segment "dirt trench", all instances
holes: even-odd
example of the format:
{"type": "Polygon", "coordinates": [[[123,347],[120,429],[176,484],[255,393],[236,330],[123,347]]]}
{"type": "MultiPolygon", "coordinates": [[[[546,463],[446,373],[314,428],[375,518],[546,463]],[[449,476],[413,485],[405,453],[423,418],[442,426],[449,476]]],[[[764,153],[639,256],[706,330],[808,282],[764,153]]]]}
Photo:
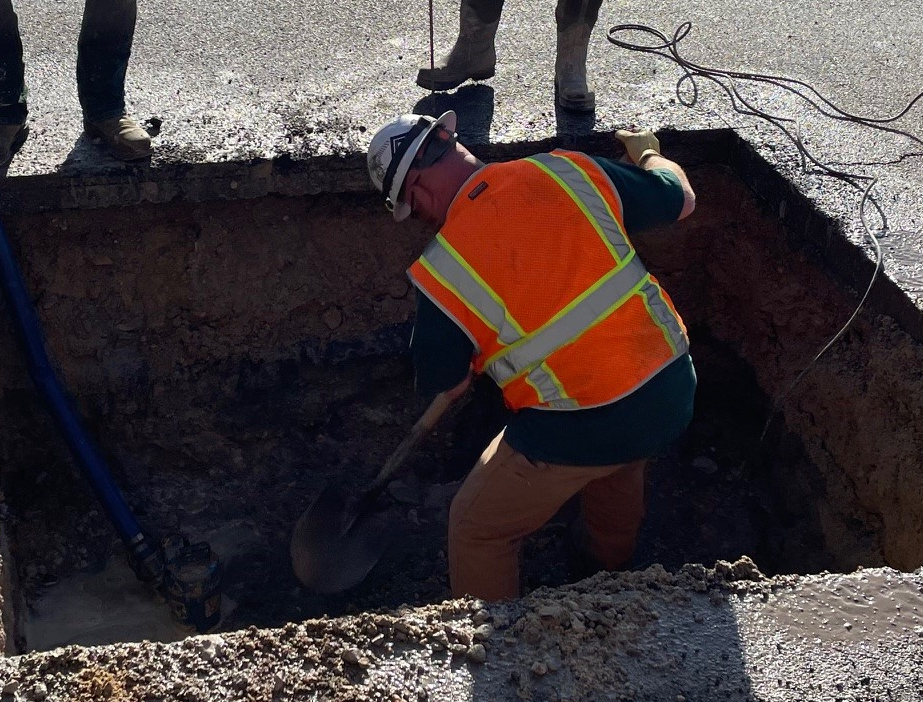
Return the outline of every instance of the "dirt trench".
{"type": "MultiPolygon", "coordinates": [[[[416,224],[398,227],[366,196],[325,196],[28,216],[9,222],[52,352],[140,521],[154,533],[182,532],[209,540],[224,560],[226,608],[221,630],[273,626],[314,617],[446,599],[445,527],[448,505],[464,474],[506,419],[501,401],[490,383],[478,383],[469,400],[452,412],[413,457],[387,498],[402,517],[403,534],[362,587],[338,597],[320,597],[302,591],[288,568],[287,539],[296,517],[327,480],[359,491],[423,410],[426,401],[414,395],[407,351],[414,299],[403,273],[430,235],[416,224]]],[[[694,218],[636,239],[638,251],[670,292],[689,326],[700,384],[694,421],[683,440],[655,462],[649,473],[648,513],[635,566],[661,563],[669,569],[749,555],[765,573],[806,573],[885,564],[909,570],[923,561],[917,540],[923,509],[911,502],[919,480],[921,347],[886,317],[864,314],[787,398],[763,445],[756,446],[772,402],[850,314],[857,298],[786,244],[785,233],[728,171],[712,167],[691,171],[700,199],[694,218]]],[[[81,575],[102,574],[122,549],[39,406],[6,326],[0,338],[3,483],[5,515],[21,598],[32,606],[81,575]]],[[[523,547],[523,592],[575,579],[566,549],[567,508],[523,547]]]]}

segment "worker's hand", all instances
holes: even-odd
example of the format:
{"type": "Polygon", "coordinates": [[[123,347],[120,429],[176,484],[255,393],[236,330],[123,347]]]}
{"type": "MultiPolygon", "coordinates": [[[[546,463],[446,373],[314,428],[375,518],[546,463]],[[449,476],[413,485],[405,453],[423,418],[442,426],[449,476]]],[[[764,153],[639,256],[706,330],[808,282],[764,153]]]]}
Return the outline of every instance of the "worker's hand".
{"type": "Polygon", "coordinates": [[[617,136],[622,142],[631,161],[636,164],[640,164],[641,160],[647,155],[652,154],[660,155],[660,148],[659,141],[654,133],[649,129],[644,129],[637,131],[631,131],[622,129],[617,131],[617,136]]]}
{"type": "Polygon", "coordinates": [[[444,394],[450,402],[453,402],[462,396],[468,389],[472,381],[473,375],[470,370],[468,374],[463,381],[451,389],[444,391],[444,394]]]}

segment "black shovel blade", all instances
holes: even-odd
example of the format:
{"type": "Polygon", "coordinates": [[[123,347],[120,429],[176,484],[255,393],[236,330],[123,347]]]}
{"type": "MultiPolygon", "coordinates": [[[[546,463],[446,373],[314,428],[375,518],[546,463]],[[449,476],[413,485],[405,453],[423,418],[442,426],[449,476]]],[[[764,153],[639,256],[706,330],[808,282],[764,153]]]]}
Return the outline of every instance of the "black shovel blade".
{"type": "Polygon", "coordinates": [[[329,594],[343,592],[361,583],[383,555],[395,533],[393,519],[387,514],[358,509],[356,504],[347,500],[335,486],[328,486],[318,496],[297,522],[290,543],[290,553],[294,572],[301,583],[316,593],[329,594]]]}

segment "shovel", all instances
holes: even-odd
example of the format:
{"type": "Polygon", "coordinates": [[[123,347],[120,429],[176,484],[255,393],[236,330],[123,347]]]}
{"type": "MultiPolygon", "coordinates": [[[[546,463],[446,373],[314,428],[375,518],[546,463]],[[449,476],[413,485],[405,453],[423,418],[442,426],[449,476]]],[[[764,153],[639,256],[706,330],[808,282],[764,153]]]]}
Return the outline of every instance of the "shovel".
{"type": "Polygon", "coordinates": [[[433,401],[386,462],[374,480],[362,495],[349,501],[336,486],[330,485],[321,492],[300,518],[294,529],[290,544],[290,551],[294,572],[303,585],[317,593],[328,594],[341,592],[357,585],[365,578],[384,553],[394,532],[393,518],[374,511],[375,502],[398,468],[402,466],[409,453],[433,427],[455,399],[442,392],[433,401]]]}

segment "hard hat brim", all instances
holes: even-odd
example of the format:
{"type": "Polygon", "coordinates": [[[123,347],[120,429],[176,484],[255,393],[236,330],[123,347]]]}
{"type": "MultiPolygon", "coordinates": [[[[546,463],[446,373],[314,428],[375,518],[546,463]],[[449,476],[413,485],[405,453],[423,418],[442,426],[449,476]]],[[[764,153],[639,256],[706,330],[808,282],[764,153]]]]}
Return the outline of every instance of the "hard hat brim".
{"type": "Polygon", "coordinates": [[[412,211],[408,203],[397,201],[407,174],[421,146],[435,128],[444,127],[452,132],[456,132],[457,116],[454,111],[450,110],[445,112],[438,118],[423,132],[419,134],[403,156],[396,170],[388,196],[393,205],[393,217],[395,221],[402,221],[409,217],[412,211]]]}

